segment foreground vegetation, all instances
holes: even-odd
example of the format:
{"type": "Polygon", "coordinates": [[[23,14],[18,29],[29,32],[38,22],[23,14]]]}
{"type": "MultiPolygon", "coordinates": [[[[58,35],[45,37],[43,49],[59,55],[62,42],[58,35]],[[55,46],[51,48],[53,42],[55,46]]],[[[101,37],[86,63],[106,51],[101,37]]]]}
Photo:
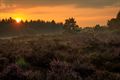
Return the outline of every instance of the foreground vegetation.
{"type": "Polygon", "coordinates": [[[0,80],[120,80],[120,38],[119,33],[120,35],[120,30],[117,30],[105,29],[86,28],[82,30],[79,33],[71,34],[64,33],[64,35],[50,35],[32,36],[28,36],[16,37],[9,39],[1,39],[0,42],[0,80]]]}

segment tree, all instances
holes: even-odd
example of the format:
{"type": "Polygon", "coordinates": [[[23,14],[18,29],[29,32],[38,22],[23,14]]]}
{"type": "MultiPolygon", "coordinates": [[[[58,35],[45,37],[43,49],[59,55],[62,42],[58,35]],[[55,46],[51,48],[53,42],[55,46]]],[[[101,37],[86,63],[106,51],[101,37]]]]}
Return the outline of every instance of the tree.
{"type": "Polygon", "coordinates": [[[8,23],[14,23],[15,21],[11,16],[8,20],[8,23]]]}
{"type": "Polygon", "coordinates": [[[95,25],[94,29],[97,30],[101,29],[101,27],[98,23],[97,25],[95,25]]]}
{"type": "Polygon", "coordinates": [[[111,18],[113,19],[109,20],[107,24],[109,28],[120,28],[120,11],[119,11],[116,17],[117,18],[111,18]]]}
{"type": "Polygon", "coordinates": [[[116,18],[120,20],[120,11],[119,11],[116,18]]]}
{"type": "Polygon", "coordinates": [[[56,23],[53,19],[51,22],[52,24],[56,24],[56,23]]]}
{"type": "Polygon", "coordinates": [[[79,27],[76,23],[75,19],[73,18],[68,18],[70,19],[66,19],[64,25],[65,29],[69,31],[74,31],[79,27]]]}

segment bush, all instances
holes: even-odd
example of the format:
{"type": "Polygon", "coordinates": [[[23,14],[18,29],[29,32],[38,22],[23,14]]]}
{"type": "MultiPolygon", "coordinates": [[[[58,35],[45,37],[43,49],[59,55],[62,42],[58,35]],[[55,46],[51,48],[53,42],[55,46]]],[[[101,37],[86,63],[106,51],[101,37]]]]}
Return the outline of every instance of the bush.
{"type": "Polygon", "coordinates": [[[5,67],[9,64],[9,60],[7,58],[3,57],[1,57],[0,60],[0,73],[4,68],[5,67]]]}
{"type": "Polygon", "coordinates": [[[50,69],[47,75],[47,80],[82,80],[82,78],[81,77],[77,75],[77,73],[73,71],[71,65],[65,62],[55,61],[56,60],[52,61],[50,65],[51,65],[50,69]]]}
{"type": "Polygon", "coordinates": [[[21,57],[16,60],[16,64],[23,69],[27,69],[29,65],[25,60],[25,59],[21,57]]]}
{"type": "Polygon", "coordinates": [[[17,65],[13,64],[10,64],[12,65],[6,66],[8,67],[4,69],[4,72],[3,70],[1,77],[0,75],[0,80],[26,80],[26,78],[21,68],[20,69],[17,65]]]}
{"type": "MultiPolygon", "coordinates": [[[[120,74],[115,74],[105,71],[97,71],[95,76],[94,74],[91,78],[91,80],[120,80],[120,74]]],[[[88,80],[90,80],[89,78],[88,80]]]]}
{"type": "Polygon", "coordinates": [[[45,74],[44,76],[43,72],[36,70],[38,71],[29,71],[25,73],[27,78],[26,80],[45,80],[45,76],[44,78],[45,74]]]}

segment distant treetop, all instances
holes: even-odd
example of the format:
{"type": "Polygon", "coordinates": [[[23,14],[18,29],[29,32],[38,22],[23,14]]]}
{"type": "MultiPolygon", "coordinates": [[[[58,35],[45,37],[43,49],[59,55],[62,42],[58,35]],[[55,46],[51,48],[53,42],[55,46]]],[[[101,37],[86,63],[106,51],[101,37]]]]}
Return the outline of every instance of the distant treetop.
{"type": "Polygon", "coordinates": [[[116,18],[119,19],[120,19],[120,11],[119,11],[116,18]]]}
{"type": "Polygon", "coordinates": [[[112,19],[107,22],[109,23],[107,23],[109,28],[118,28],[116,29],[120,28],[120,11],[119,11],[116,17],[117,18],[112,18],[112,19]]]}

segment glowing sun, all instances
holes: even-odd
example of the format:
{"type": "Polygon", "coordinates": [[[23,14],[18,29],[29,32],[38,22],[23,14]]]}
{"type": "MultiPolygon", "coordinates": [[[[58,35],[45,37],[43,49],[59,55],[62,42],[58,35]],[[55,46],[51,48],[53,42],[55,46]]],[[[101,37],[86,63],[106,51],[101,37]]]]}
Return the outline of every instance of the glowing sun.
{"type": "Polygon", "coordinates": [[[21,18],[17,18],[15,19],[17,23],[20,23],[21,22],[21,18]]]}

